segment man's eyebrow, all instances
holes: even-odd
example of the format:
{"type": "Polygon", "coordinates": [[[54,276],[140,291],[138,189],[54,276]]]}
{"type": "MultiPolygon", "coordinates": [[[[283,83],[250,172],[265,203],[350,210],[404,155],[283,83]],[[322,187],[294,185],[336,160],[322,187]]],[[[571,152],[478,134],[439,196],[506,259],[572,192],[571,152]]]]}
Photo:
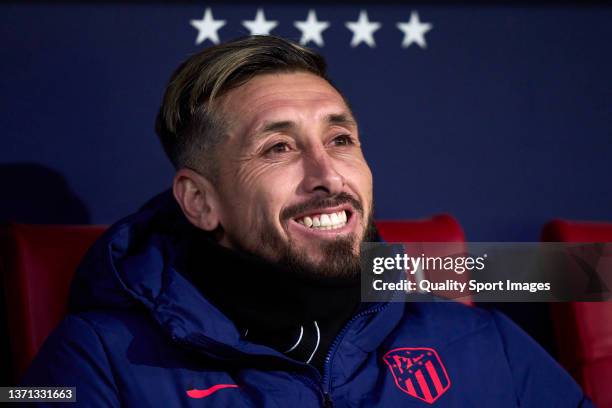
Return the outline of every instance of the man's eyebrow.
{"type": "MultiPolygon", "coordinates": [[[[264,123],[262,127],[256,132],[259,134],[264,134],[283,131],[291,130],[297,126],[293,121],[274,121],[270,122],[264,123]]],[[[328,124],[337,125],[343,125],[357,128],[357,123],[350,114],[344,113],[334,113],[326,116],[325,120],[328,124]]]]}
{"type": "Polygon", "coordinates": [[[326,120],[328,124],[336,125],[340,125],[352,127],[357,129],[357,124],[355,120],[351,115],[344,113],[338,114],[332,114],[328,115],[326,120]]]}
{"type": "Polygon", "coordinates": [[[295,128],[296,124],[291,121],[266,121],[254,131],[253,137],[247,138],[243,144],[250,146],[255,144],[259,140],[267,135],[277,132],[286,132],[291,130],[295,128]]]}
{"type": "MultiPolygon", "coordinates": [[[[298,125],[294,122],[289,120],[283,121],[272,121],[266,122],[257,130],[254,138],[249,140],[249,144],[262,137],[271,133],[280,132],[286,132],[295,129],[298,125]]],[[[326,116],[325,121],[331,125],[338,125],[357,128],[357,124],[354,118],[349,113],[334,113],[326,116]]]]}
{"type": "Polygon", "coordinates": [[[259,134],[264,134],[276,132],[285,131],[292,129],[296,127],[295,123],[291,121],[274,121],[270,122],[264,123],[262,127],[256,132],[259,134]]]}

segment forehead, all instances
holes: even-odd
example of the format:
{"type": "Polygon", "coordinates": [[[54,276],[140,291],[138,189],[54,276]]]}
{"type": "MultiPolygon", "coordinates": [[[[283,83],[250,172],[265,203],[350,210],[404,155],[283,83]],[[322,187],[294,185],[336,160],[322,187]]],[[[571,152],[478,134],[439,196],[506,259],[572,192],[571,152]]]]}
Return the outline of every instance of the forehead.
{"type": "Polygon", "coordinates": [[[230,124],[230,131],[251,133],[256,131],[267,123],[274,121],[290,121],[298,123],[311,123],[325,120],[331,115],[343,115],[353,117],[342,96],[324,79],[311,73],[293,73],[267,74],[255,77],[245,84],[227,93],[223,100],[223,110],[230,124]]]}

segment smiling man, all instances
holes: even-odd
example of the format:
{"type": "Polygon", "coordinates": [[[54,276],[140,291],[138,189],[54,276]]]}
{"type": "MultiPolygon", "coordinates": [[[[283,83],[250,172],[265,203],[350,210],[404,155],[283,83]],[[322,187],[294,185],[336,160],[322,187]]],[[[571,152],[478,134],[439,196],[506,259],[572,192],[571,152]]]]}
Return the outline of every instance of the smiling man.
{"type": "MultiPolygon", "coordinates": [[[[209,115],[218,115],[223,125],[224,140],[217,148],[217,156],[202,168],[195,157],[192,168],[180,166],[175,179],[174,194],[190,223],[204,230],[217,232],[217,240],[223,246],[255,254],[267,259],[302,270],[305,275],[338,276],[357,275],[359,267],[359,250],[361,241],[371,239],[372,207],[372,176],[361,150],[357,124],[344,99],[323,76],[322,62],[313,55],[305,54],[317,64],[308,69],[296,67],[281,68],[276,72],[259,75],[238,88],[228,90],[221,100],[208,102],[209,115]]],[[[176,136],[170,132],[161,132],[168,147],[176,136]]],[[[173,115],[165,110],[166,118],[173,115]]]]}
{"type": "Polygon", "coordinates": [[[399,303],[361,303],[359,282],[360,244],[378,239],[373,223],[372,175],[362,151],[358,125],[344,97],[327,79],[323,57],[298,45],[275,37],[251,37],[208,48],[186,60],[171,77],[155,126],[165,150],[176,169],[172,190],[156,197],[135,214],[113,225],[88,253],[71,285],[70,313],[47,340],[21,384],[35,386],[76,386],[77,405],[92,407],[145,406],[274,407],[360,407],[383,406],[496,407],[573,407],[590,405],[577,385],[543,350],[502,315],[448,302],[399,303]]]}

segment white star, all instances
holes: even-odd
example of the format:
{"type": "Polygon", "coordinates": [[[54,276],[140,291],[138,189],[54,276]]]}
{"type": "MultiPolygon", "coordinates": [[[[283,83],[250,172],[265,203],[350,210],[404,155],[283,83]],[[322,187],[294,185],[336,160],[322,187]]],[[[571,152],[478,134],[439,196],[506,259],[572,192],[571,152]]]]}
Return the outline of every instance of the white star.
{"type": "Polygon", "coordinates": [[[426,41],[424,35],[433,28],[433,25],[429,23],[420,23],[418,12],[414,11],[411,14],[409,22],[405,23],[396,23],[397,26],[404,34],[402,45],[403,48],[407,48],[413,43],[415,43],[424,49],[427,47],[426,41]]]}
{"type": "Polygon", "coordinates": [[[250,31],[250,35],[270,35],[270,31],[278,25],[278,21],[266,21],[263,9],[259,8],[256,13],[255,20],[251,20],[243,21],[242,24],[250,31]]]}
{"type": "Polygon", "coordinates": [[[315,10],[311,9],[308,13],[307,19],[304,21],[295,21],[294,26],[299,29],[302,33],[300,44],[305,45],[309,42],[312,41],[320,47],[324,47],[324,40],[323,42],[322,32],[330,26],[330,23],[326,21],[318,21],[315,10]]]}
{"type": "Polygon", "coordinates": [[[226,24],[226,20],[214,20],[212,13],[210,8],[206,8],[203,18],[200,20],[191,20],[190,23],[192,26],[198,30],[198,35],[195,43],[198,45],[208,39],[214,43],[214,44],[218,44],[220,42],[217,31],[226,24]]]}
{"type": "Polygon", "coordinates": [[[351,46],[355,47],[364,41],[369,47],[375,47],[374,32],[380,28],[381,28],[381,23],[377,22],[370,22],[366,11],[361,9],[358,21],[354,22],[345,22],[346,27],[354,33],[351,42],[351,46]]]}

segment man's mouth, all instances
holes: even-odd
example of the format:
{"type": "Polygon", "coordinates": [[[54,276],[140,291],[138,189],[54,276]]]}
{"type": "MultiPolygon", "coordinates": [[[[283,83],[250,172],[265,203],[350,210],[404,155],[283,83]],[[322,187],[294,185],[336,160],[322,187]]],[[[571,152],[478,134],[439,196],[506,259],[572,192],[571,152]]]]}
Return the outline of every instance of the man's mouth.
{"type": "Polygon", "coordinates": [[[329,230],[340,229],[346,225],[352,214],[350,210],[343,209],[343,210],[331,212],[321,211],[317,213],[314,213],[296,218],[295,221],[307,228],[317,230],[329,230]]]}
{"type": "Polygon", "coordinates": [[[295,234],[303,239],[335,239],[338,237],[356,233],[363,215],[363,210],[360,202],[348,193],[343,192],[331,197],[317,198],[300,204],[285,208],[281,213],[281,219],[283,219],[287,229],[288,234],[295,234]]]}

